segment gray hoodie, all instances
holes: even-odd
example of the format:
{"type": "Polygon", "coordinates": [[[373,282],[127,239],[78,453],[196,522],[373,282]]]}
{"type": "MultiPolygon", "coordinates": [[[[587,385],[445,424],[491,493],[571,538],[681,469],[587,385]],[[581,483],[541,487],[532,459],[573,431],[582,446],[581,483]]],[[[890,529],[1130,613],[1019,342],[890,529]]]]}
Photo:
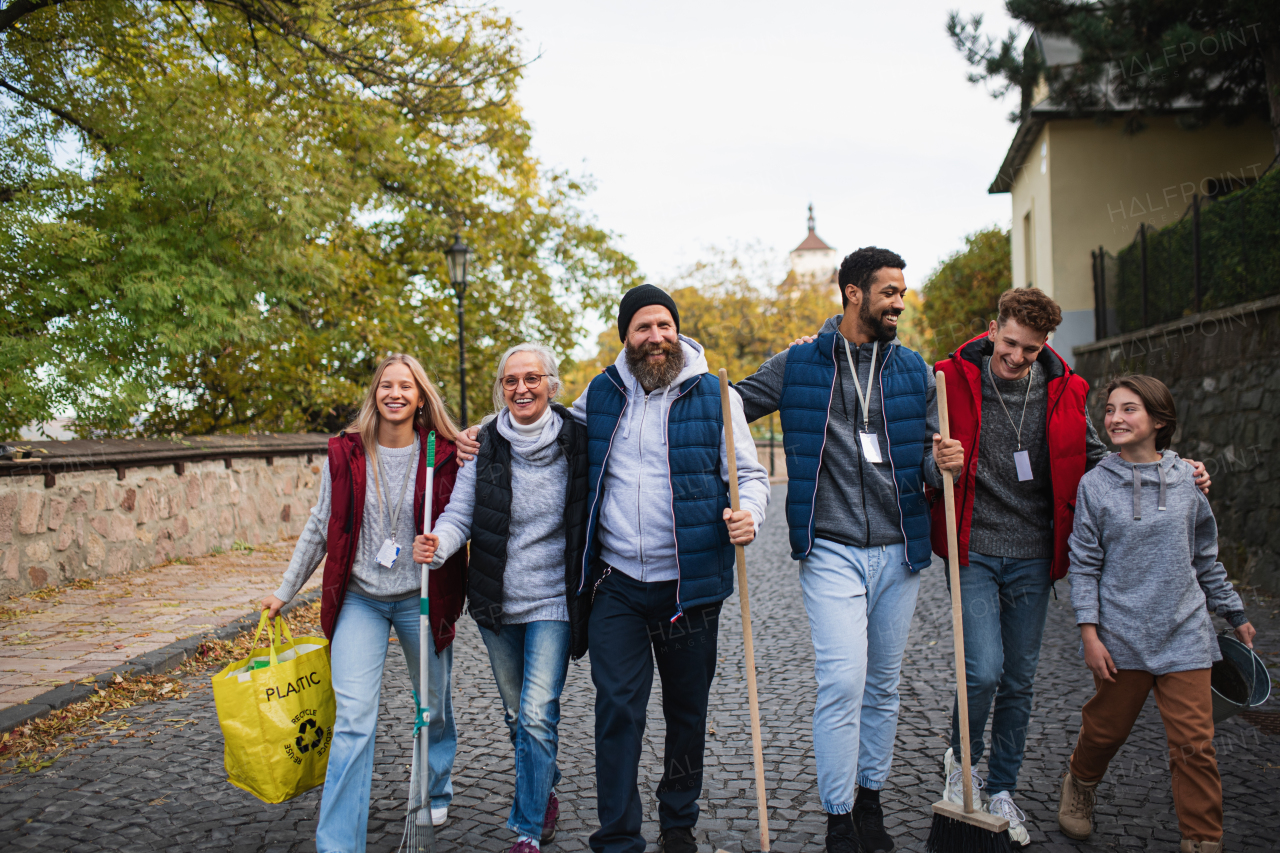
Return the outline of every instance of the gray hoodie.
{"type": "MultiPolygon", "coordinates": [[[[686,365],[673,384],[646,394],[627,366],[624,349],[614,361],[626,387],[627,399],[601,480],[602,501],[597,532],[602,560],[643,583],[678,579],[672,493],[667,453],[667,422],[671,405],[682,382],[709,370],[702,346],[684,335],[679,336],[686,365]]],[[[737,469],[741,508],[750,512],[758,533],[763,523],[770,495],[767,470],[759,461],[738,393],[730,388],[737,469]]],[[[585,424],[587,405],[586,390],[573,404],[574,417],[585,424]]],[[[728,484],[727,453],[722,434],[720,471],[723,481],[728,484]]],[[[718,376],[708,375],[703,381],[719,382],[718,376]]]]}
{"type": "Polygon", "coordinates": [[[1208,500],[1194,485],[1192,467],[1167,449],[1158,463],[1133,465],[1113,452],[1080,480],[1073,531],[1069,539],[1071,595],[1078,624],[1097,624],[1098,635],[1118,669],[1142,670],[1156,675],[1207,668],[1220,657],[1209,610],[1243,623],[1242,603],[1217,558],[1216,525],[1208,500]]]}

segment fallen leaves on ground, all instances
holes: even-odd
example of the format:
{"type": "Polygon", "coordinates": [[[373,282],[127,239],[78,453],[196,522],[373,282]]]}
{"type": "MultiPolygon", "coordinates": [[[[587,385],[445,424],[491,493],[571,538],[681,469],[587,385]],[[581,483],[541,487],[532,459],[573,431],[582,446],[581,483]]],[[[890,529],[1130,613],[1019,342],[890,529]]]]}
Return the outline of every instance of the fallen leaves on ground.
{"type": "MultiPolygon", "coordinates": [[[[252,647],[252,633],[247,631],[230,640],[207,640],[171,675],[153,675],[125,678],[117,674],[109,683],[98,685],[93,696],[26,724],[0,736],[0,773],[25,772],[34,773],[51,765],[77,748],[96,742],[111,734],[109,743],[116,745],[122,739],[138,736],[139,732],[123,731],[147,720],[136,716],[133,723],[122,717],[102,718],[137,705],[187,697],[193,688],[193,683],[234,661],[248,657],[252,647]]],[[[291,636],[322,636],[319,601],[297,607],[285,617],[291,636]]],[[[196,720],[185,718],[168,718],[162,722],[175,729],[197,724],[196,720]]],[[[82,684],[93,684],[87,678],[82,684]]]]}

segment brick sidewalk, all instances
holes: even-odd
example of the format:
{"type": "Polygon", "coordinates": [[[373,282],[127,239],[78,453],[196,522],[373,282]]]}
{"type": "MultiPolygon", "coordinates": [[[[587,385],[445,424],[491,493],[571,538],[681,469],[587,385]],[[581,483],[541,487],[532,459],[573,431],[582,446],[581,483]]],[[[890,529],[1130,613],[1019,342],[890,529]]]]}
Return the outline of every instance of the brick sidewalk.
{"type": "MultiPolygon", "coordinates": [[[[262,598],[276,589],[292,552],[293,542],[282,542],[245,551],[233,551],[136,571],[108,579],[99,579],[84,588],[65,587],[11,599],[0,608],[0,710],[32,699],[61,684],[82,680],[191,635],[221,627],[256,609],[262,598]]],[[[318,569],[303,590],[318,588],[323,571],[318,569]]]]}

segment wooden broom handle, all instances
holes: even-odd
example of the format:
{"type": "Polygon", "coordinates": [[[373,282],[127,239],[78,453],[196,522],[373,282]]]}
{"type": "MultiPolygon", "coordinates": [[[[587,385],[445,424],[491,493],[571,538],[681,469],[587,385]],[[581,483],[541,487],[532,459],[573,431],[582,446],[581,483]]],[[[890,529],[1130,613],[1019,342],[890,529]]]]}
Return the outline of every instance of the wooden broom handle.
{"type": "MultiPolygon", "coordinates": [[[[744,547],[738,544],[735,549],[748,687],[752,742],[761,849],[767,853],[770,849],[767,808],[755,662],[744,547]]],[[[731,509],[735,512],[739,511],[740,503],[729,385],[727,371],[722,368],[719,373],[731,509]]]]}
{"type": "MultiPolygon", "coordinates": [[[[942,470],[943,488],[948,554],[948,567],[950,580],[959,726],[961,743],[964,809],[966,813],[974,813],[971,769],[971,748],[969,729],[963,624],[959,571],[958,542],[953,477],[949,470],[942,470]]],[[[937,405],[941,436],[944,441],[950,439],[945,373],[936,371],[937,405]]]]}

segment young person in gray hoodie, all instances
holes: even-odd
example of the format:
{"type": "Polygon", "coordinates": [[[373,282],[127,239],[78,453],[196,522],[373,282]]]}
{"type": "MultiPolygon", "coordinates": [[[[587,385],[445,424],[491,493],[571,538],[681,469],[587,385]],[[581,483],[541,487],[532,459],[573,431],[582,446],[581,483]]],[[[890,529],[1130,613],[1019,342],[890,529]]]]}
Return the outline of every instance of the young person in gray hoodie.
{"type": "Polygon", "coordinates": [[[1214,747],[1210,677],[1212,662],[1221,659],[1209,611],[1226,618],[1241,641],[1251,646],[1254,631],[1217,555],[1216,524],[1207,499],[1195,486],[1192,467],[1168,449],[1176,426],[1176,407],[1167,386],[1150,376],[1119,377],[1108,384],[1104,426],[1120,453],[1107,456],[1080,481],[1073,531],[1070,538],[1072,600],[1082,637],[1082,654],[1094,677],[1097,693],[1082,709],[1082,727],[1060,795],[1059,826],[1067,836],[1083,841],[1090,835],[1097,786],[1115,754],[1123,744],[1153,688],[1168,738],[1173,793],[1184,853],[1222,853],[1222,793],[1214,747]]]}

